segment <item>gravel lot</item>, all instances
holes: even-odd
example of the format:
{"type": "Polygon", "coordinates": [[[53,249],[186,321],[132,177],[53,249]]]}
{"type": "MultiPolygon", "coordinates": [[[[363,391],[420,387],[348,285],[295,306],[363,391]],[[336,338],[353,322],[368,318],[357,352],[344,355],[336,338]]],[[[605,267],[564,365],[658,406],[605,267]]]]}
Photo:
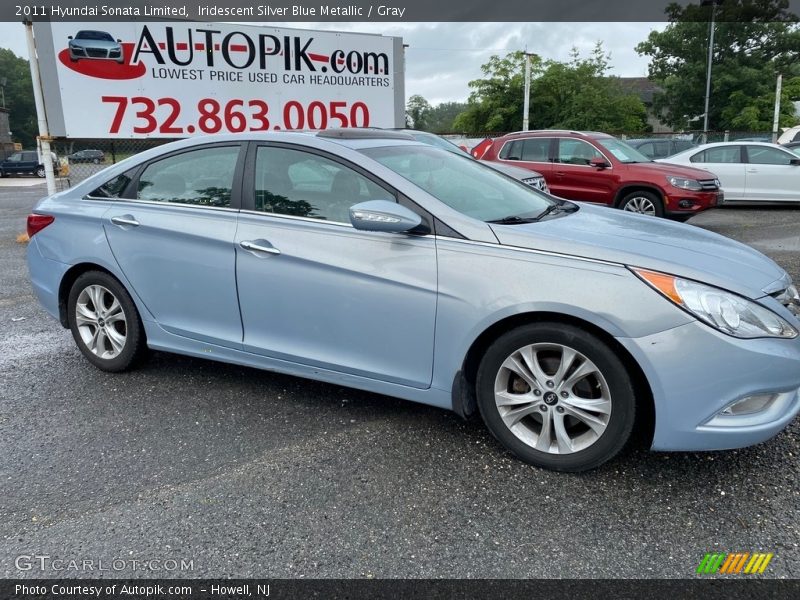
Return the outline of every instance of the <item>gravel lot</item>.
{"type": "MultiPolygon", "coordinates": [[[[747,450],[699,454],[657,454],[635,449],[597,471],[581,475],[556,474],[525,465],[509,457],[477,422],[465,422],[447,412],[358,391],[237,367],[155,352],[137,372],[120,375],[102,374],[81,357],[70,336],[37,305],[27,280],[24,245],[14,240],[44,186],[0,190],[0,577],[76,576],[75,572],[18,571],[13,564],[19,554],[44,554],[63,559],[181,559],[193,561],[193,570],[174,574],[195,577],[690,577],[707,551],[760,551],[776,553],[766,576],[800,578],[799,420],[771,442],[747,450]]],[[[800,209],[718,209],[699,216],[691,222],[746,242],[769,254],[800,281],[800,209]]],[[[126,570],[112,575],[142,577],[156,574],[126,570]]]]}

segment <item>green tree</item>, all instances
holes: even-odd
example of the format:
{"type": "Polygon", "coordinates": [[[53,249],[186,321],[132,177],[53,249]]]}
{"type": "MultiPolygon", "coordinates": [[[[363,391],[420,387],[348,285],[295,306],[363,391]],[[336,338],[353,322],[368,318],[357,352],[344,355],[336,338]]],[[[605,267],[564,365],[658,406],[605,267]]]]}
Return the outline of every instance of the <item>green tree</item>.
{"type": "Polygon", "coordinates": [[[427,130],[436,133],[449,133],[455,131],[454,126],[454,122],[457,116],[466,109],[467,104],[463,102],[447,102],[434,106],[426,116],[426,120],[427,130]]]}
{"type": "Polygon", "coordinates": [[[425,130],[427,126],[427,118],[432,108],[428,101],[420,95],[412,95],[409,99],[406,105],[406,125],[416,129],[425,130]]]}
{"type": "Polygon", "coordinates": [[[574,49],[569,63],[549,62],[541,76],[532,83],[532,108],[531,121],[537,126],[583,130],[595,130],[609,132],[639,132],[645,130],[647,114],[646,109],[638,95],[624,91],[618,78],[608,75],[608,56],[598,43],[589,58],[583,58],[574,49]]]}
{"type": "Polygon", "coordinates": [[[29,148],[34,147],[38,129],[32,83],[28,61],[15,55],[12,50],[0,48],[0,77],[5,78],[6,82],[4,87],[5,105],[10,111],[9,116],[10,125],[13,140],[22,143],[24,147],[29,148]]]}
{"type": "MultiPolygon", "coordinates": [[[[623,90],[617,78],[608,75],[608,57],[599,43],[588,58],[582,58],[575,49],[568,63],[553,61],[542,62],[537,56],[532,59],[531,107],[529,117],[531,127],[589,129],[613,132],[630,132],[643,131],[646,125],[646,109],[638,97],[623,90]]],[[[466,110],[459,115],[455,122],[456,129],[471,133],[521,130],[524,99],[524,52],[514,52],[503,58],[494,56],[482,67],[484,78],[469,83],[472,90],[466,110]]]]}
{"type": "MultiPolygon", "coordinates": [[[[775,85],[777,73],[782,73],[786,84],[780,118],[781,125],[791,125],[796,119],[791,101],[800,99],[794,78],[800,75],[800,30],[795,22],[797,17],[788,11],[789,0],[725,0],[716,10],[715,39],[713,53],[712,86],[709,109],[709,128],[719,130],[724,129],[771,130],[775,85]]],[[[711,6],[673,4],[666,9],[670,24],[662,31],[654,31],[636,48],[639,54],[651,57],[648,76],[663,89],[654,99],[654,107],[668,124],[677,128],[687,127],[693,117],[702,117],[704,106],[710,14],[711,6]]]]}
{"type": "MultiPolygon", "coordinates": [[[[471,92],[466,109],[455,119],[454,126],[456,130],[472,133],[512,131],[521,129],[523,104],[525,54],[520,51],[509,53],[503,58],[496,55],[491,56],[488,62],[480,66],[484,77],[468,82],[471,92]]],[[[541,60],[535,56],[532,61],[532,74],[541,70],[541,60]]]]}

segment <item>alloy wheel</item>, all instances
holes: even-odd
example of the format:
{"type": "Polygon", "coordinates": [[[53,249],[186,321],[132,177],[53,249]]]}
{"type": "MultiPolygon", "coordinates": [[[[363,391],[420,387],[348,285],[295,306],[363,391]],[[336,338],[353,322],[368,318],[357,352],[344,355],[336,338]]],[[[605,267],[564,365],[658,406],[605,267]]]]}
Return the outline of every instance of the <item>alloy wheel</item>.
{"type": "Polygon", "coordinates": [[[84,344],[93,354],[103,359],[113,359],[120,355],[126,344],[128,328],[125,312],[118,299],[107,288],[100,285],[89,285],[80,292],[75,307],[75,318],[78,332],[84,344]]]}
{"type": "Polygon", "coordinates": [[[624,211],[632,212],[654,216],[657,214],[656,208],[652,200],[643,196],[634,196],[626,202],[623,208],[624,211]]]}
{"type": "Polygon", "coordinates": [[[612,400],[608,383],[598,367],[583,354],[567,346],[553,343],[539,343],[525,346],[512,353],[502,364],[495,378],[494,392],[497,409],[503,423],[513,435],[530,447],[549,454],[570,454],[584,450],[594,444],[603,434],[608,426],[612,409],[612,400]]]}

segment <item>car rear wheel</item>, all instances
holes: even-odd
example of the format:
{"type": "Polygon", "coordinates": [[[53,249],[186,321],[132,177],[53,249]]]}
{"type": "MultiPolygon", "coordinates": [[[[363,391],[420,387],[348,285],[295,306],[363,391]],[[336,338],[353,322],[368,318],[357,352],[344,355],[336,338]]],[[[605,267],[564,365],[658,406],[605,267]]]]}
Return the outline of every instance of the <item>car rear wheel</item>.
{"type": "Polygon", "coordinates": [[[44,178],[46,174],[45,169],[43,166],[38,166],[35,172],[36,177],[44,178]]]}
{"type": "Polygon", "coordinates": [[[520,459],[534,465],[560,471],[579,472],[597,467],[617,455],[630,438],[635,416],[635,396],[632,381],[623,364],[608,345],[595,336],[574,326],[557,323],[535,323],[518,328],[498,338],[488,349],[480,365],[476,384],[479,410],[490,432],[510,451],[520,459]]]}
{"type": "Polygon", "coordinates": [[[68,301],[68,320],[73,337],[84,356],[94,365],[102,370],[112,372],[120,372],[130,369],[144,353],[146,349],[144,332],[138,312],[130,296],[121,284],[109,274],[98,271],[90,271],[79,276],[70,290],[68,301]]]}
{"type": "Polygon", "coordinates": [[[635,191],[625,196],[619,204],[619,208],[625,211],[653,216],[662,217],[664,213],[663,203],[660,197],[656,193],[645,191],[635,191]]]}
{"type": "Polygon", "coordinates": [[[100,160],[96,158],[95,157],[92,161],[92,163],[96,165],[100,163],[100,160]]]}

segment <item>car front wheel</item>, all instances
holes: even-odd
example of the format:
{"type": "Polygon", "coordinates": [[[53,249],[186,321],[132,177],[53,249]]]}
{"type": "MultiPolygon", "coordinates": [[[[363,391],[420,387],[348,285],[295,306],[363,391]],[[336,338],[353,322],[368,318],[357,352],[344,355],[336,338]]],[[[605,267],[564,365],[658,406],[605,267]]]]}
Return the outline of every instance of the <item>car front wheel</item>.
{"type": "Polygon", "coordinates": [[[45,169],[42,165],[36,169],[35,174],[37,177],[44,178],[46,174],[45,169]]]}
{"type": "Polygon", "coordinates": [[[480,412],[490,432],[510,451],[520,459],[534,465],[560,471],[578,472],[594,468],[613,458],[626,444],[632,432],[635,415],[635,396],[632,381],[624,365],[607,344],[595,336],[574,326],[558,323],[536,323],[520,327],[501,336],[488,349],[479,367],[476,387],[480,412]]]}
{"type": "Polygon", "coordinates": [[[625,196],[620,202],[619,206],[620,210],[653,216],[661,217],[665,214],[661,198],[656,193],[645,191],[635,191],[625,196]]]}
{"type": "Polygon", "coordinates": [[[91,271],[78,276],[70,291],[68,301],[68,320],[73,337],[82,353],[91,363],[102,370],[112,372],[120,372],[130,369],[142,355],[146,348],[144,332],[138,312],[130,296],[121,284],[109,274],[98,271],[91,271]]]}

